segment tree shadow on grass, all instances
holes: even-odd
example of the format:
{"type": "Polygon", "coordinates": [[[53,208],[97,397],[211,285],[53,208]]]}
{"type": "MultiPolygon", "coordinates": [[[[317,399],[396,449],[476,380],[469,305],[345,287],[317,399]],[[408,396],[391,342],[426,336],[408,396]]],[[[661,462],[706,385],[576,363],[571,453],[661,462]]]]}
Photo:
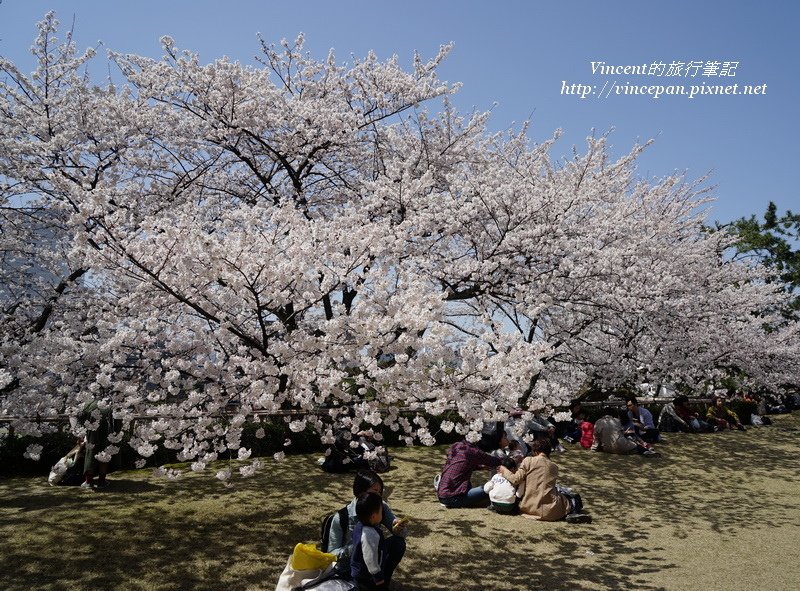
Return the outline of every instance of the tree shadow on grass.
{"type": "Polygon", "coordinates": [[[5,589],[123,588],[128,589],[240,589],[273,587],[277,578],[265,564],[265,560],[284,563],[295,542],[317,538],[318,526],[308,516],[315,510],[317,496],[329,505],[331,489],[340,489],[343,483],[333,482],[316,472],[298,470],[305,463],[272,465],[269,478],[243,480],[230,490],[208,475],[190,475],[180,482],[152,481],[148,475],[111,481],[109,488],[97,494],[71,487],[37,487],[29,478],[0,483],[0,533],[5,539],[0,560],[5,589]]]}
{"type": "MultiPolygon", "coordinates": [[[[394,480],[398,491],[402,491],[403,502],[395,507],[420,515],[412,521],[412,536],[409,540],[409,550],[395,578],[398,588],[405,591],[449,589],[482,589],[495,584],[505,589],[566,588],[580,589],[601,587],[614,588],[625,585],[643,589],[654,589],[641,576],[649,569],[672,566],[639,546],[646,535],[633,527],[623,528],[618,536],[599,540],[592,533],[596,526],[572,526],[565,523],[542,523],[520,517],[502,516],[478,509],[447,510],[438,505],[431,483],[432,475],[439,471],[443,449],[424,458],[412,459],[403,454],[403,466],[413,468],[394,480]],[[592,547],[602,548],[602,553],[635,554],[636,560],[629,566],[623,566],[608,573],[598,571],[592,547]],[[423,549],[416,545],[418,540],[423,541],[423,549]]],[[[474,476],[474,484],[489,475],[480,473],[474,476]]]]}
{"type": "MultiPolygon", "coordinates": [[[[766,429],[701,436],[670,434],[668,445],[661,446],[662,457],[618,456],[588,452],[576,446],[552,458],[561,468],[561,481],[581,494],[595,523],[574,527],[562,522],[549,524],[493,515],[479,510],[432,510],[424,528],[427,550],[442,562],[432,569],[430,555],[415,553],[412,539],[399,574],[409,573],[401,589],[482,589],[490,581],[502,581],[505,589],[617,589],[622,588],[659,589],[650,579],[652,574],[681,568],[658,541],[661,533],[680,540],[708,532],[731,537],[746,528],[766,529],[797,524],[796,513],[781,511],[783,507],[797,507],[798,500],[788,488],[764,489],[761,484],[776,479],[791,483],[800,482],[797,448],[800,438],[795,432],[766,429]]],[[[443,450],[414,462],[403,456],[404,464],[416,466],[421,472],[396,485],[406,500],[412,500],[420,513],[434,494],[429,482],[439,468],[443,450]]],[[[488,475],[475,475],[473,485],[488,475]]],[[[743,559],[752,560],[750,551],[743,559]]]]}

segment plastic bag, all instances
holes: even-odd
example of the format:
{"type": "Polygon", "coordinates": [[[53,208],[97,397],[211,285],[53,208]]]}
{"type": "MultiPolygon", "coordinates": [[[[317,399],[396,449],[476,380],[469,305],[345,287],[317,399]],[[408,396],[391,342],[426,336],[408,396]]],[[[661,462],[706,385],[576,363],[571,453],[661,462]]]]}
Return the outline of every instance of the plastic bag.
{"type": "Polygon", "coordinates": [[[65,457],[59,460],[52,468],[49,474],[48,482],[51,486],[55,486],[59,484],[68,470],[74,462],[74,461],[65,457]]]}
{"type": "Polygon", "coordinates": [[[336,561],[336,556],[332,554],[323,552],[316,547],[316,544],[311,543],[307,544],[298,543],[295,547],[291,559],[291,565],[294,570],[323,570],[336,561]]]}
{"type": "MultiPolygon", "coordinates": [[[[307,544],[298,543],[295,547],[284,570],[281,574],[275,591],[291,591],[308,588],[322,590],[327,588],[322,586],[322,581],[335,576],[333,565],[336,559],[335,555],[322,552],[313,543],[307,544]],[[321,583],[317,587],[316,583],[321,583]]],[[[331,587],[332,590],[339,587],[331,587]]]]}
{"type": "Polygon", "coordinates": [[[311,583],[327,575],[332,569],[331,565],[325,569],[297,570],[292,567],[292,557],[290,557],[285,568],[279,578],[275,591],[293,591],[304,586],[307,583],[311,583]]]}
{"type": "Polygon", "coordinates": [[[74,465],[76,456],[79,451],[81,446],[77,445],[66,455],[57,462],[52,468],[48,478],[48,482],[51,486],[55,486],[60,483],[69,469],[74,465]]]}

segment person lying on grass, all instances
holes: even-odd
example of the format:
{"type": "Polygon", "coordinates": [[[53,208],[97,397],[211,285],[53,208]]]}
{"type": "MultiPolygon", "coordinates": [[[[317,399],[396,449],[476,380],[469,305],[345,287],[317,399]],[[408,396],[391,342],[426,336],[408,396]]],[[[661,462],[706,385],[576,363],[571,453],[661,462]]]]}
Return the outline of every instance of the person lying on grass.
{"type": "Polygon", "coordinates": [[[639,453],[647,457],[658,455],[651,445],[636,435],[635,431],[626,433],[622,425],[621,417],[627,417],[627,411],[620,409],[611,409],[608,414],[595,421],[591,450],[615,454],[639,453]]]}

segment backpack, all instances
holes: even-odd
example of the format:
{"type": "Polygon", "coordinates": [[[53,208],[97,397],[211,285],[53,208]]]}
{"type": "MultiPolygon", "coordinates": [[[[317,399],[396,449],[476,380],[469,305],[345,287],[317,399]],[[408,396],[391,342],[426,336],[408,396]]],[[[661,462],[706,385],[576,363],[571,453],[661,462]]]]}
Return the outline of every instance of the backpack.
{"type": "Polygon", "coordinates": [[[359,446],[351,447],[350,441],[338,436],[336,442],[329,449],[321,466],[324,471],[331,473],[342,473],[351,470],[370,469],[378,473],[387,472],[391,466],[391,458],[385,451],[369,459],[364,458],[365,452],[374,452],[377,447],[374,443],[362,437],[357,440],[359,446]]]}
{"type": "Polygon", "coordinates": [[[321,525],[321,532],[319,549],[323,552],[329,552],[330,535],[333,524],[334,517],[338,514],[339,516],[339,525],[342,529],[343,534],[346,534],[347,529],[349,522],[348,506],[346,505],[336,512],[326,515],[323,519],[321,525]]]}
{"type": "MultiPolygon", "coordinates": [[[[383,473],[388,471],[391,466],[391,457],[385,452],[378,454],[367,460],[361,460],[365,461],[370,469],[377,473],[383,473]]],[[[363,451],[360,453],[369,452],[374,452],[376,449],[376,445],[370,441],[362,438],[360,442],[360,446],[363,451]]]]}

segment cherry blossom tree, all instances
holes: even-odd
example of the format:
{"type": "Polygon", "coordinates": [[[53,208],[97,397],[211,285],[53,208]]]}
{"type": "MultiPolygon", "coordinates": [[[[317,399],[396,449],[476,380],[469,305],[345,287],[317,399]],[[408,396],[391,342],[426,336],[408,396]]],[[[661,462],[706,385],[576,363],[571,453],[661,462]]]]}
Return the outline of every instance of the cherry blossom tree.
{"type": "MultiPolygon", "coordinates": [[[[93,400],[123,425],[101,457],[116,454],[126,431],[131,445],[144,459],[162,444],[199,470],[228,451],[245,460],[250,452],[241,447],[242,428],[266,414],[291,412],[290,430],[313,428],[329,443],[337,426],[355,431],[383,426],[426,444],[435,442],[426,418],[454,408],[462,420],[442,425],[474,438],[486,420],[503,419],[512,408],[545,412],[564,404],[585,382],[632,383],[654,377],[699,384],[735,367],[760,385],[777,388],[786,372],[797,369],[797,326],[781,327],[770,314],[785,296],[765,279],[765,269],[725,258],[725,237],[702,232],[707,190],[678,176],[642,181],[634,165],[645,145],[614,161],[603,137],[589,137],[587,151],[560,163],[549,156],[553,142],[531,143],[526,125],[518,133],[489,133],[486,113],[460,116],[447,99],[459,87],[440,81],[435,73],[449,46],[428,62],[417,56],[407,72],[396,58],[381,62],[372,54],[351,64],[339,64],[332,53],[319,62],[303,52],[303,38],[273,46],[262,40],[258,67],[222,59],[206,65],[165,36],[163,60],[108,52],[124,81],[98,86],[87,73],[95,52],[79,53],[69,34],[59,42],[53,14],[40,23],[34,51],[39,67],[29,76],[0,59],[0,208],[1,221],[0,413],[14,417],[17,431],[36,434],[48,428],[41,417],[76,416],[93,400]],[[755,343],[765,355],[751,355],[755,343]]],[[[97,412],[76,427],[78,434],[98,419],[97,412]]],[[[241,468],[248,476],[258,464],[241,468]]]]}

